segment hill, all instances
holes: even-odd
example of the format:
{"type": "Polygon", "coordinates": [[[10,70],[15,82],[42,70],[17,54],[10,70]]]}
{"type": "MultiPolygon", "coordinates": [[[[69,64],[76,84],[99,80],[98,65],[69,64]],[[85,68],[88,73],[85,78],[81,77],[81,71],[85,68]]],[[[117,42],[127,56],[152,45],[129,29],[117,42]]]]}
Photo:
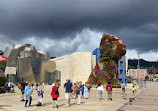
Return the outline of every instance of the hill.
{"type": "MultiPolygon", "coordinates": [[[[152,62],[153,61],[148,61],[141,59],[140,60],[140,68],[144,68],[148,69],[148,73],[151,74],[158,73],[158,61],[152,62]]],[[[133,69],[137,68],[138,60],[136,59],[129,59],[128,62],[128,69],[133,69]]]]}
{"type": "MultiPolygon", "coordinates": [[[[158,61],[154,62],[147,61],[142,59],[140,59],[140,67],[152,67],[152,66],[158,69],[158,61]]],[[[128,64],[128,65],[132,67],[137,68],[138,60],[134,59],[129,59],[128,64]]]]}

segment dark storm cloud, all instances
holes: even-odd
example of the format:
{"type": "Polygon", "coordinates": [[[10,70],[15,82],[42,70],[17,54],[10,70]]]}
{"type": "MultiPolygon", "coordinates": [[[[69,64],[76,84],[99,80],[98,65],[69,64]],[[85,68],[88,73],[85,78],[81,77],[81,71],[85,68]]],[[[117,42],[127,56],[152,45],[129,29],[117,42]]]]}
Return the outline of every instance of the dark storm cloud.
{"type": "Polygon", "coordinates": [[[83,29],[88,28],[95,31],[104,32],[120,37],[124,40],[127,45],[128,49],[137,49],[143,51],[147,51],[156,49],[155,45],[157,45],[156,41],[158,41],[157,32],[158,27],[157,22],[158,24],[158,16],[157,12],[158,8],[158,0],[76,0],[66,0],[62,1],[58,0],[0,0],[0,34],[11,39],[16,40],[22,39],[33,35],[40,37],[46,37],[52,39],[60,39],[66,37],[74,37],[75,33],[80,33],[83,29]]]}

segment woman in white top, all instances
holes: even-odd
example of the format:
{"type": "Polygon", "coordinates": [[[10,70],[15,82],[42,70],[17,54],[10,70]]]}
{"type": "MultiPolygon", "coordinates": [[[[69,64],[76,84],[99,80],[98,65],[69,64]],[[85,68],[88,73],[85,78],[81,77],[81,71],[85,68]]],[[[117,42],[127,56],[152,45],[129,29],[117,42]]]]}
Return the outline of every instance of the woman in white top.
{"type": "Polygon", "coordinates": [[[88,90],[87,83],[85,83],[84,90],[84,98],[87,99],[88,99],[88,90]]]}
{"type": "Polygon", "coordinates": [[[38,83],[37,91],[38,95],[38,102],[37,106],[41,106],[43,93],[42,88],[42,87],[41,83],[38,83]]]}
{"type": "Polygon", "coordinates": [[[99,92],[100,100],[101,102],[102,98],[102,93],[104,90],[102,85],[100,84],[102,83],[99,83],[97,88],[99,92]]]}

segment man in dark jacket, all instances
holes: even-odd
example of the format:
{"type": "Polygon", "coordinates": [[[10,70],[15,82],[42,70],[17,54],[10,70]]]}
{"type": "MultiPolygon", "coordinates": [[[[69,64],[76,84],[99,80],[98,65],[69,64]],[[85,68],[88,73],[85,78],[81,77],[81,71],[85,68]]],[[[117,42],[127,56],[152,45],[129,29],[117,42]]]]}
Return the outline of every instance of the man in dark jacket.
{"type": "Polygon", "coordinates": [[[24,79],[22,79],[21,83],[20,83],[22,87],[21,92],[21,101],[26,101],[24,99],[24,95],[26,83],[25,84],[24,79]]]}

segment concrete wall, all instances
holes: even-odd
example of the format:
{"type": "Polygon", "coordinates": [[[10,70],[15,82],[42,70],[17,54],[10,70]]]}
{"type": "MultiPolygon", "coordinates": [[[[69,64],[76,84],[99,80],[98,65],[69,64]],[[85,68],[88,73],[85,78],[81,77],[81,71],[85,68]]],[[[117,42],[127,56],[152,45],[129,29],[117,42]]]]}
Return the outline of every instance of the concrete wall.
{"type": "Polygon", "coordinates": [[[4,74],[7,76],[7,74],[15,74],[16,76],[16,67],[6,67],[4,74]]]}
{"type": "Polygon", "coordinates": [[[54,59],[50,59],[50,61],[54,61],[56,64],[56,70],[60,71],[61,73],[61,84],[64,84],[66,81],[66,79],[70,79],[74,82],[78,81],[82,81],[83,83],[87,81],[89,76],[96,64],[96,57],[94,54],[93,56],[91,52],[75,52],[77,53],[73,53],[73,54],[60,57],[54,59]]]}
{"type": "Polygon", "coordinates": [[[64,84],[66,80],[66,79],[71,78],[72,78],[72,74],[71,69],[72,71],[71,67],[72,65],[71,64],[71,60],[70,62],[71,58],[68,54],[67,56],[64,56],[53,59],[50,59],[50,61],[54,61],[56,64],[56,70],[60,71],[61,73],[61,84],[64,84]]]}

